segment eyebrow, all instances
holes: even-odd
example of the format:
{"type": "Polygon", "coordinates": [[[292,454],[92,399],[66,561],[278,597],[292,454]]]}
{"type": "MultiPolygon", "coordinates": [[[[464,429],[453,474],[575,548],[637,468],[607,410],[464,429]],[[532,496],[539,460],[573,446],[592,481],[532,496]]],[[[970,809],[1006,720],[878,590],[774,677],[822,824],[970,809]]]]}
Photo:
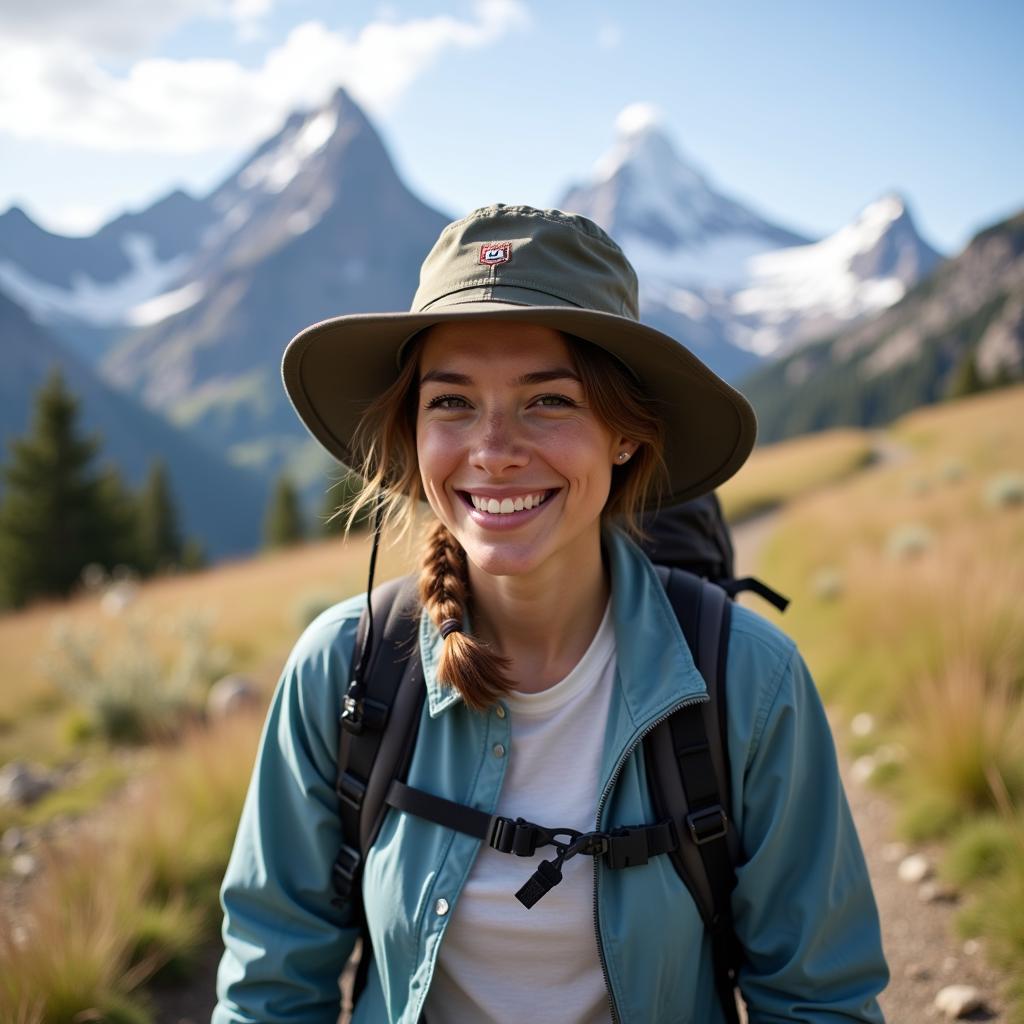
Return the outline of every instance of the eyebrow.
{"type": "MultiPolygon", "coordinates": [[[[560,367],[549,370],[531,372],[523,375],[512,382],[514,386],[528,386],[566,379],[581,383],[581,379],[572,369],[560,367]]],[[[438,383],[462,386],[468,386],[472,384],[472,379],[468,375],[440,370],[432,370],[422,376],[419,382],[421,387],[427,383],[438,383]]]]}

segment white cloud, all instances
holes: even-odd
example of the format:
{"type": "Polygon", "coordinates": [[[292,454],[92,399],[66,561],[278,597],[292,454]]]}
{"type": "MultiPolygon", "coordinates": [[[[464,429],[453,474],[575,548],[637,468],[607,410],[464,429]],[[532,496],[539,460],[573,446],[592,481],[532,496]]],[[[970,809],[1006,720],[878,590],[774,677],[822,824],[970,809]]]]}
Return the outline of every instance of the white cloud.
{"type": "MultiPolygon", "coordinates": [[[[249,143],[275,128],[284,114],[298,106],[320,103],[339,85],[344,85],[362,105],[377,113],[388,109],[448,49],[478,49],[529,23],[522,0],[480,0],[471,21],[445,15],[401,21],[373,21],[355,34],[331,30],[316,21],[301,24],[254,69],[228,59],[141,58],[121,77],[102,66],[87,47],[66,37],[16,46],[0,43],[0,131],[25,139],[52,140],[101,150],[188,153],[249,143]]],[[[231,8],[240,18],[265,12],[270,0],[232,0],[231,8]]],[[[170,0],[179,14],[194,0],[170,0]]],[[[128,0],[101,0],[110,9],[128,0]]]]}
{"type": "Polygon", "coordinates": [[[62,234],[74,236],[78,235],[87,236],[98,230],[109,218],[109,210],[95,204],[79,203],[66,203],[59,206],[39,211],[34,209],[27,211],[34,221],[42,227],[62,234]]]}
{"type": "Polygon", "coordinates": [[[107,57],[133,57],[146,50],[180,24],[198,18],[251,23],[269,12],[274,0],[162,0],[158,3],[140,3],[136,0],[47,0],[43,3],[7,3],[0,5],[0,38],[10,45],[23,44],[49,49],[67,45],[107,57]]]}

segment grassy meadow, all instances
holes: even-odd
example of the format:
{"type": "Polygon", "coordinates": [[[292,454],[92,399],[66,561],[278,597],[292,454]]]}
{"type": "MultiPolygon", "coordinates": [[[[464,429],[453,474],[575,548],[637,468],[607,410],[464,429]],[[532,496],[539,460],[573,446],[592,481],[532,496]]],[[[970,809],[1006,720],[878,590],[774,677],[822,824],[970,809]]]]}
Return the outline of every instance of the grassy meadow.
{"type": "Polygon", "coordinates": [[[785,443],[758,448],[740,472],[719,489],[719,495],[726,518],[734,524],[777,508],[796,498],[842,479],[869,464],[875,457],[875,444],[870,432],[854,429],[840,429],[795,439],[785,443]]]}
{"type": "MultiPolygon", "coordinates": [[[[1013,978],[1024,979],[1024,474],[1024,389],[1017,388],[916,412],[898,422],[888,434],[889,458],[872,470],[789,505],[762,559],[761,574],[794,599],[782,625],[800,644],[822,690],[844,727],[840,738],[859,759],[858,769],[896,799],[908,840],[940,840],[947,852],[942,872],[969,897],[959,922],[966,933],[982,935],[1013,978]]],[[[1018,1019],[1024,1019],[1024,982],[1018,982],[1018,1019]]]]}
{"type": "MultiPolygon", "coordinates": [[[[0,617],[0,765],[18,759],[66,772],[66,784],[28,809],[0,809],[0,832],[16,827],[31,832],[45,882],[14,882],[14,856],[0,854],[0,983],[0,1020],[26,1024],[66,1024],[77,1019],[142,1024],[152,1020],[152,986],[186,976],[219,927],[215,892],[228,855],[260,728],[260,711],[206,724],[200,712],[209,683],[225,672],[246,674],[268,695],[292,641],[318,608],[364,588],[368,546],[365,536],[348,542],[325,541],[146,584],[120,609],[98,592],[0,617]],[[113,731],[111,706],[136,723],[134,734],[113,731]]],[[[734,522],[781,505],[780,530],[765,554],[762,576],[794,599],[783,626],[798,638],[823,689],[846,723],[861,722],[848,741],[903,806],[909,836],[943,836],[951,849],[947,873],[974,894],[963,928],[987,933],[998,956],[1023,964],[1024,876],[1022,842],[1024,613],[1017,608],[1024,581],[1024,507],[1020,492],[1024,428],[1014,415],[1024,395],[1020,389],[922,412],[903,420],[883,437],[843,430],[759,450],[721,497],[734,522]]],[[[384,550],[378,579],[398,574],[409,562],[406,548],[384,550]]]]}

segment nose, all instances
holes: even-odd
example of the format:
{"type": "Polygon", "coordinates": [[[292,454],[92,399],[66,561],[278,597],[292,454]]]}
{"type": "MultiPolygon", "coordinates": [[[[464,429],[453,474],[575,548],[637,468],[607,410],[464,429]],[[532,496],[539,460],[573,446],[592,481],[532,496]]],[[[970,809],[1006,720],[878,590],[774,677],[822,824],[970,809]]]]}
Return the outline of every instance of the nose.
{"type": "Polygon", "coordinates": [[[516,468],[526,465],[528,458],[528,453],[518,437],[507,416],[502,413],[494,413],[485,420],[478,436],[470,447],[470,463],[491,477],[499,477],[516,468]]]}

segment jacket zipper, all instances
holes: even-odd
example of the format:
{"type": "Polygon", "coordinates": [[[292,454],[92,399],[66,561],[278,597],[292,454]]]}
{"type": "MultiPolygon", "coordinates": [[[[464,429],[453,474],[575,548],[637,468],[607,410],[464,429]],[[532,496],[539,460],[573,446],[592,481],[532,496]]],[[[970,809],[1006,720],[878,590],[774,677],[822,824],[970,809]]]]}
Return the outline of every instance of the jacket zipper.
{"type": "MultiPolygon", "coordinates": [[[[686,699],[675,705],[640,732],[622,754],[616,764],[611,777],[600,797],[596,816],[595,831],[600,831],[603,809],[627,760],[637,748],[646,736],[674,714],[684,708],[705,703],[710,699],[707,695],[686,699]]],[[[601,941],[598,894],[598,882],[599,872],[598,858],[594,858],[593,917],[599,959],[610,1007],[613,1024],[621,1024],[621,1020],[610,981],[605,953],[601,941]]]]}

